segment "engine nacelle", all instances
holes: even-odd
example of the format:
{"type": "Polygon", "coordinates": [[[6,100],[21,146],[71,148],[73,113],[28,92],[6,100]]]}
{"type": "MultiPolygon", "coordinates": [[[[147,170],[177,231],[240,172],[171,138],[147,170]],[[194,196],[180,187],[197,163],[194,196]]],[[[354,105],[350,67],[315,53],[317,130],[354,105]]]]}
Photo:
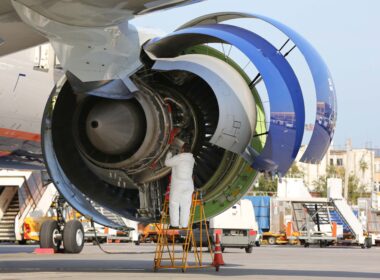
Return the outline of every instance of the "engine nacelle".
{"type": "Polygon", "coordinates": [[[194,172],[195,186],[201,190],[205,203],[206,215],[210,217],[224,211],[244,195],[252,185],[258,171],[281,175],[285,174],[297,156],[302,140],[305,121],[305,112],[301,88],[295,73],[284,55],[261,36],[243,28],[219,23],[224,20],[241,17],[249,17],[262,20],[278,28],[296,44],[308,63],[315,85],[318,105],[324,109],[318,111],[315,128],[310,144],[303,157],[304,161],[314,162],[320,160],[332,139],[336,118],[335,92],[330,75],[325,64],[316,51],[297,33],[276,21],[256,15],[236,13],[221,13],[201,17],[165,37],[153,39],[142,46],[140,59],[142,64],[132,75],[119,79],[83,83],[71,73],[57,85],[46,106],[42,130],[43,146],[49,172],[58,189],[78,211],[93,218],[96,222],[113,227],[118,226],[97,210],[97,204],[129,219],[148,222],[155,221],[159,218],[171,171],[163,163],[168,150],[175,151],[185,142],[190,144],[196,161],[194,172]],[[262,102],[255,88],[256,79],[250,79],[241,67],[227,56],[224,50],[225,45],[236,48],[256,66],[266,87],[270,103],[270,115],[265,116],[262,102]],[[223,52],[207,44],[222,44],[223,52]]]}
{"type": "MultiPolygon", "coordinates": [[[[211,216],[220,212],[241,197],[250,186],[256,174],[239,155],[251,141],[256,122],[256,110],[253,96],[245,81],[236,70],[218,58],[210,58],[198,63],[198,67],[180,70],[169,69],[165,71],[147,67],[143,68],[132,77],[139,90],[128,99],[111,99],[77,92],[66,78],[62,80],[51,96],[46,107],[42,131],[44,152],[49,171],[58,189],[77,210],[92,217],[100,223],[113,226],[95,207],[100,205],[127,218],[142,221],[154,221],[159,217],[164,197],[169,181],[170,169],[164,166],[165,155],[170,150],[176,152],[184,142],[190,143],[196,162],[194,173],[195,186],[201,189],[206,202],[206,212],[211,216]],[[203,77],[200,68],[216,64],[219,70],[212,74],[209,68],[208,75],[203,77]],[[243,107],[240,97],[242,94],[246,101],[243,107]],[[225,67],[226,71],[221,71],[225,67]]],[[[194,55],[185,56],[195,65],[191,59],[194,55]]]]}

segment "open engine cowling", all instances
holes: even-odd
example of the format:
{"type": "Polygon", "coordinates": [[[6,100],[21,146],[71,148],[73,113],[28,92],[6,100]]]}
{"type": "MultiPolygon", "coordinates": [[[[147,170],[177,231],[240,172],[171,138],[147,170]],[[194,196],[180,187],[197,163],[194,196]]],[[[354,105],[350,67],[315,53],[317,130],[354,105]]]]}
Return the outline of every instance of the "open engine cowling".
{"type": "MultiPolygon", "coordinates": [[[[46,106],[42,130],[44,152],[49,171],[58,189],[78,211],[93,218],[96,222],[112,227],[118,226],[97,210],[95,206],[100,205],[129,219],[150,222],[158,219],[169,180],[170,169],[164,166],[164,158],[169,150],[176,150],[185,142],[190,144],[196,160],[194,175],[195,186],[201,190],[205,203],[206,215],[210,217],[225,210],[242,197],[252,185],[258,171],[284,175],[296,157],[301,144],[304,126],[304,107],[301,89],[296,75],[284,56],[270,43],[255,33],[236,26],[219,24],[218,20],[249,15],[225,13],[203,17],[186,27],[164,37],[151,40],[142,47],[141,54],[142,67],[128,78],[134,86],[132,90],[120,80],[105,81],[82,84],[70,73],[57,85],[46,106]],[[247,56],[257,68],[266,86],[271,104],[270,129],[265,124],[265,117],[262,102],[252,82],[241,67],[233,61],[226,58],[224,53],[207,44],[219,43],[234,46],[247,56]],[[292,117],[283,120],[285,114],[292,117]]],[[[318,54],[297,34],[278,23],[263,17],[253,16],[273,24],[289,36],[298,46],[309,63],[316,86],[317,97],[325,102],[324,123],[315,127],[321,131],[319,135],[312,137],[312,142],[323,134],[319,147],[311,147],[304,158],[315,161],[331,141],[336,118],[335,95],[328,71],[318,54]],[[318,67],[324,71],[315,74],[318,67]],[[331,86],[326,90],[326,84],[331,86]]]]}

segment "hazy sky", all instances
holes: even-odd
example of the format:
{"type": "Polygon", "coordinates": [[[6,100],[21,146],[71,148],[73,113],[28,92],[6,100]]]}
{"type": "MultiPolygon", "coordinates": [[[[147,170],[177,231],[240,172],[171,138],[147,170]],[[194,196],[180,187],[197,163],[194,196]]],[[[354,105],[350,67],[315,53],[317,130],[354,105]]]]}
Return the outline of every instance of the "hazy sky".
{"type": "MultiPolygon", "coordinates": [[[[350,137],[355,147],[362,147],[371,143],[373,147],[380,147],[380,101],[379,95],[380,77],[380,0],[363,0],[359,1],[349,0],[342,1],[320,0],[316,1],[294,0],[209,0],[204,2],[174,11],[166,12],[167,16],[159,16],[160,20],[156,22],[156,15],[151,16],[152,22],[167,30],[171,29],[181,22],[185,22],[195,16],[218,11],[246,11],[264,15],[274,18],[289,26],[305,37],[318,51],[327,63],[335,83],[338,100],[338,119],[336,133],[334,139],[334,145],[343,145],[346,139],[350,137]]],[[[310,116],[310,112],[315,113],[313,86],[306,67],[298,54],[294,53],[289,56],[289,60],[295,68],[306,96],[304,101],[307,105],[307,122],[311,123],[315,116],[310,116]],[[313,103],[313,109],[309,108],[313,103]]],[[[272,36],[271,40],[276,46],[280,46],[285,39],[277,34],[271,35],[263,26],[262,30],[272,36]]],[[[246,24],[250,27],[258,23],[246,24]]],[[[148,19],[147,24],[151,24],[148,19]]]]}

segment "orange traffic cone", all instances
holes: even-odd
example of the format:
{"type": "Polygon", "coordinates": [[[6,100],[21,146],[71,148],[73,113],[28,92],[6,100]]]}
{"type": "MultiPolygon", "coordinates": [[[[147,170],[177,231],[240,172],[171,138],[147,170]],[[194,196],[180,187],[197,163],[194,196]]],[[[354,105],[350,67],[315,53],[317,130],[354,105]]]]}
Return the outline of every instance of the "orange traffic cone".
{"type": "Polygon", "coordinates": [[[217,232],[216,237],[215,247],[214,256],[214,260],[212,264],[212,265],[216,267],[216,271],[219,271],[219,268],[220,266],[225,264],[223,260],[221,248],[219,235],[217,232]]]}

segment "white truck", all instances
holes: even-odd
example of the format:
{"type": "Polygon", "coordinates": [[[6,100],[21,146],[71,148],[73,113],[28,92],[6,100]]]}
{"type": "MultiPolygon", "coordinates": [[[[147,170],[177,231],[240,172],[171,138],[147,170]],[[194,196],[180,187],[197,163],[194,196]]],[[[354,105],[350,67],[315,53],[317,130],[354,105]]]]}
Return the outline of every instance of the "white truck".
{"type": "Polygon", "coordinates": [[[229,209],[215,217],[210,219],[210,229],[216,234],[220,234],[222,251],[226,248],[245,248],[246,253],[251,253],[254,245],[259,246],[260,244],[260,237],[258,234],[258,225],[256,221],[254,209],[250,200],[242,199],[229,209]]]}

